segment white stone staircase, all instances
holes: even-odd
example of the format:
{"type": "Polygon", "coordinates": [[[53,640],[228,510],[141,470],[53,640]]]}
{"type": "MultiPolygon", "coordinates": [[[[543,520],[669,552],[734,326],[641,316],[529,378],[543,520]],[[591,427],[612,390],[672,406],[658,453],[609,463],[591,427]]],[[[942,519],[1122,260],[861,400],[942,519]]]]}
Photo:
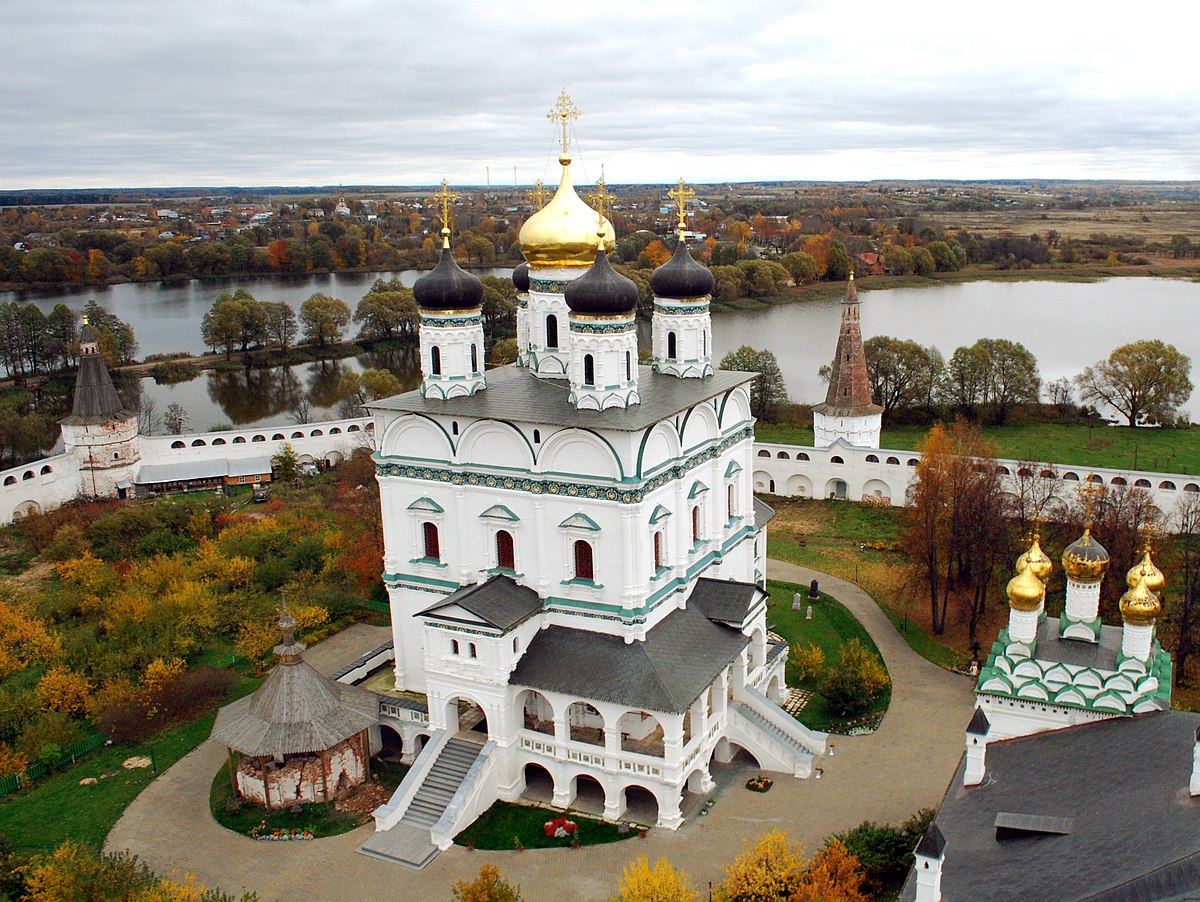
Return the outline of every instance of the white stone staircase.
{"type": "Polygon", "coordinates": [[[803,726],[780,707],[755,690],[748,688],[729,707],[730,738],[754,754],[763,768],[788,772],[800,777],[808,777],[812,774],[813,758],[825,754],[828,735],[803,726]]]}
{"type": "Polygon", "coordinates": [[[394,803],[376,811],[377,831],[357,849],[362,854],[416,869],[423,868],[439,851],[431,836],[431,828],[439,824],[482,750],[479,742],[453,737],[438,748],[431,765],[424,768],[418,759],[393,796],[393,800],[407,800],[398,821],[389,809],[386,818],[380,815],[394,803]]]}

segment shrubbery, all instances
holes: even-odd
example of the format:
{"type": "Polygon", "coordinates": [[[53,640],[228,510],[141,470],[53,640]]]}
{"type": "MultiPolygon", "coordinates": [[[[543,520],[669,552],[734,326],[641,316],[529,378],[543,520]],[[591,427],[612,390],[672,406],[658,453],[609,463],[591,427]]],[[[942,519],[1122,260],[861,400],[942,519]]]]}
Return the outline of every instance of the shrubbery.
{"type": "Polygon", "coordinates": [[[235,679],[231,671],[201,667],[197,669],[176,673],[156,684],[150,681],[130,699],[103,712],[99,718],[99,727],[108,738],[123,742],[139,742],[168,727],[193,720],[217,706],[235,679]]]}
{"type": "Polygon", "coordinates": [[[865,648],[858,639],[854,639],[844,645],[838,661],[831,671],[822,692],[833,714],[839,717],[854,717],[868,710],[890,683],[890,679],[885,668],[876,656],[865,648]]]}
{"type": "Polygon", "coordinates": [[[918,812],[900,827],[866,822],[836,837],[857,860],[864,871],[863,889],[870,897],[875,898],[899,889],[913,861],[913,850],[937,813],[933,808],[926,808],[918,812]]]}

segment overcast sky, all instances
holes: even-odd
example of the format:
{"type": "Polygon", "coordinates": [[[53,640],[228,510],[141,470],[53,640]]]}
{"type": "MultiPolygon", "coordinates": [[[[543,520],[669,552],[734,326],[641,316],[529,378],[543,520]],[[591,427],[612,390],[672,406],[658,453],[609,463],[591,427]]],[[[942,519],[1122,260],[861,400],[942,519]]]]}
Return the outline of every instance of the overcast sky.
{"type": "Polygon", "coordinates": [[[458,184],[495,183],[556,178],[554,130],[544,116],[564,86],[579,106],[576,182],[594,181],[602,163],[610,183],[909,178],[1200,178],[1200,11],[1191,1],[1126,3],[1005,0],[1001,2],[802,2],[609,0],[603,2],[331,0],[13,0],[0,13],[0,188],[87,186],[429,184],[445,177],[458,184]]]}

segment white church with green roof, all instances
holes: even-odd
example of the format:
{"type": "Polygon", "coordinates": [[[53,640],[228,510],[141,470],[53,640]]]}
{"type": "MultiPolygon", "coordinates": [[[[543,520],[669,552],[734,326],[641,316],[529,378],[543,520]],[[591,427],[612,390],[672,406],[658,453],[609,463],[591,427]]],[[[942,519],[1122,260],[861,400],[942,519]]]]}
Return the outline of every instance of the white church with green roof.
{"type": "MultiPolygon", "coordinates": [[[[483,372],[482,284],[455,264],[446,227],[441,261],[413,287],[421,313],[422,387],[373,404],[385,548],[384,569],[394,637],[394,730],[422,746],[407,780],[376,814],[377,831],[361,851],[419,866],[497,800],[539,792],[553,806],[567,808],[587,796],[607,820],[637,820],[673,830],[682,823],[688,800],[713,788],[713,767],[744,748],[763,768],[806,778],[826,746],[826,735],[807,730],[782,709],[788,646],[767,632],[765,578],[766,524],[773,512],[752,497],[753,420],[749,401],[751,374],[714,369],[709,308],[713,279],[680,241],[672,258],[654,273],[653,365],[639,365],[635,326],[637,288],[608,263],[614,237],[601,180],[596,211],[580,200],[572,184],[566,125],[575,112],[564,94],[552,113],[563,124],[560,185],[552,200],[526,222],[519,235],[525,262],[517,270],[519,359],[515,365],[483,372]]],[[[444,226],[450,197],[443,187],[444,226]]]]}

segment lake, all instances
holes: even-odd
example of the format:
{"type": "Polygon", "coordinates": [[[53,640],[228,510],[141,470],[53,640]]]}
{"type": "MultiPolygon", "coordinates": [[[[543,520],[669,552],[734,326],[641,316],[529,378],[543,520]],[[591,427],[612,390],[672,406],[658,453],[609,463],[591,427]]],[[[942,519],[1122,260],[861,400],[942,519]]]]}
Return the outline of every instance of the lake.
{"type": "MultiPolygon", "coordinates": [[[[937,347],[947,359],[956,348],[986,337],[1020,341],[1037,357],[1043,380],[1072,377],[1128,341],[1159,338],[1200,361],[1200,330],[1195,326],[1200,307],[1200,283],[1158,278],[1119,278],[1090,283],[979,281],[953,285],[861,291],[863,336],[890,335],[937,347]]],[[[33,302],[48,312],[60,300],[78,312],[91,297],[134,327],[143,355],[171,351],[203,352],[199,322],[218,294],[243,287],[262,300],[284,300],[297,307],[317,290],[344,300],[353,308],[377,278],[399,277],[409,287],[422,273],[409,270],[391,273],[343,273],[280,279],[197,281],[173,285],[127,284],[55,294],[7,293],[0,300],[33,302]]],[[[207,373],[190,382],[168,387],[143,379],[143,390],[160,412],[174,400],[188,410],[192,429],[203,430],[219,424],[270,425],[289,423],[289,400],[300,394],[310,399],[312,419],[337,415],[334,388],[343,371],[383,366],[395,371],[407,389],[419,383],[415,354],[407,350],[352,359],[265,370],[207,373]]],[[[833,357],[840,319],[840,299],[794,303],[757,311],[715,312],[712,339],[717,358],[743,345],[772,350],[778,357],[792,400],[813,403],[823,400],[825,389],[816,372],[833,357]]],[[[1194,420],[1200,420],[1200,401],[1195,394],[1186,409],[1194,420]]],[[[510,269],[491,269],[480,273],[507,278],[510,269]]],[[[643,346],[648,345],[649,323],[640,325],[643,346]]]]}

